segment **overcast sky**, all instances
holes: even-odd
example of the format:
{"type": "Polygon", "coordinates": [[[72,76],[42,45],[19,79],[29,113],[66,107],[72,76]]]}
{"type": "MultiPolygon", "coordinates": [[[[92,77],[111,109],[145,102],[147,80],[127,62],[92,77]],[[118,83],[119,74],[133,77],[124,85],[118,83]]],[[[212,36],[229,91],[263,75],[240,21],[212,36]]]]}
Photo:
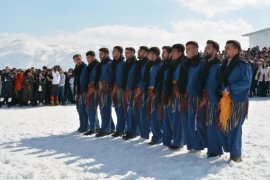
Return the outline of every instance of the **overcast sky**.
{"type": "Polygon", "coordinates": [[[47,43],[67,46],[86,47],[92,45],[101,46],[105,45],[110,47],[115,45],[132,46],[146,45],[153,46],[171,45],[175,43],[185,43],[189,40],[193,40],[198,41],[202,50],[206,40],[211,39],[218,41],[223,46],[225,41],[229,39],[235,39],[240,40],[244,48],[248,46],[247,38],[240,36],[243,34],[270,27],[270,0],[226,0],[228,1],[216,0],[72,0],[1,0],[0,23],[0,37],[2,41],[0,45],[8,41],[17,39],[47,43]]]}

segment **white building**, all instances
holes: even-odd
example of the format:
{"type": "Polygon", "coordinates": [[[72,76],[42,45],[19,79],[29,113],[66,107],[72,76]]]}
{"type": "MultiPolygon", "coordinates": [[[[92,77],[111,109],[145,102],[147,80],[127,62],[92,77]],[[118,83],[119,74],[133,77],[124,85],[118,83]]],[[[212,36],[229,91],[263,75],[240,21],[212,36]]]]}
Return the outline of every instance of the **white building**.
{"type": "Polygon", "coordinates": [[[249,47],[251,48],[257,46],[261,49],[264,47],[270,47],[270,28],[265,28],[267,29],[264,29],[257,31],[242,35],[242,36],[249,37],[249,47]]]}

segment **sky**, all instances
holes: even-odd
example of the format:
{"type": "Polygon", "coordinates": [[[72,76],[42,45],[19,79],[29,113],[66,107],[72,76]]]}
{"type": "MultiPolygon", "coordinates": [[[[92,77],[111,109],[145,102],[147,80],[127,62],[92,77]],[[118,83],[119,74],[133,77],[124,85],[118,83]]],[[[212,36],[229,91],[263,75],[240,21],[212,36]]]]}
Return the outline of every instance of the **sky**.
{"type": "Polygon", "coordinates": [[[141,45],[155,46],[172,45],[176,43],[181,43],[185,44],[188,40],[194,40],[198,42],[200,46],[200,50],[203,50],[205,43],[209,38],[218,41],[223,48],[227,39],[235,39],[241,41],[243,49],[248,47],[248,38],[240,35],[258,30],[270,27],[270,1],[268,0],[203,0],[75,0],[7,0],[0,0],[1,5],[0,18],[0,48],[18,40],[25,42],[40,44],[59,46],[85,51],[91,49],[95,50],[102,46],[106,46],[110,48],[115,45],[130,46],[137,48],[141,45]]]}

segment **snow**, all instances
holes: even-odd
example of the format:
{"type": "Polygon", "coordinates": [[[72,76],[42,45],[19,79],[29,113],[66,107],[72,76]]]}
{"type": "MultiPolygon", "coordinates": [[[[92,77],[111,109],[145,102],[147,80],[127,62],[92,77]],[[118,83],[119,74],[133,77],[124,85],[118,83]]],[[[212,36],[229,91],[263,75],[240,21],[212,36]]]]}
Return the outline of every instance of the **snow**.
{"type": "Polygon", "coordinates": [[[31,40],[27,40],[17,39],[15,40],[10,40],[5,43],[0,43],[0,69],[4,69],[3,68],[8,65],[12,68],[15,68],[13,67],[25,69],[33,67],[38,68],[42,68],[43,66],[47,66],[51,68],[55,65],[60,65],[65,70],[67,70],[74,67],[74,64],[72,58],[74,54],[78,53],[85,54],[88,48],[97,49],[96,45],[90,44],[87,49],[74,46],[67,46],[59,44],[52,44],[31,40]]]}
{"type": "Polygon", "coordinates": [[[120,138],[116,139],[109,137],[100,138],[90,137],[84,137],[78,134],[72,133],[78,128],[78,119],[76,108],[71,106],[47,107],[0,109],[0,179],[270,179],[270,146],[269,111],[270,103],[269,99],[253,98],[250,102],[249,118],[245,123],[243,127],[243,162],[239,163],[228,162],[229,157],[228,153],[218,158],[206,159],[206,150],[199,153],[190,153],[185,148],[179,151],[172,152],[161,145],[149,146],[146,141],[139,138],[128,141],[124,141],[120,138]]]}

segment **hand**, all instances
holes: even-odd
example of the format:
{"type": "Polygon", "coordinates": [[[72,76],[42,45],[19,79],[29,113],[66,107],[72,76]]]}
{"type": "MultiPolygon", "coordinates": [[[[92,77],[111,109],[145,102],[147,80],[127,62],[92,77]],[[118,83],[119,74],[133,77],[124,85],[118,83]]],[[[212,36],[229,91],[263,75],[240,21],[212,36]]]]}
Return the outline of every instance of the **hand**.
{"type": "Polygon", "coordinates": [[[225,88],[223,92],[223,94],[230,94],[227,88],[225,88]]]}
{"type": "Polygon", "coordinates": [[[153,97],[155,93],[154,94],[154,89],[148,89],[148,97],[153,97]]]}
{"type": "Polygon", "coordinates": [[[142,92],[140,88],[136,88],[135,98],[137,98],[141,96],[142,92]]]}

